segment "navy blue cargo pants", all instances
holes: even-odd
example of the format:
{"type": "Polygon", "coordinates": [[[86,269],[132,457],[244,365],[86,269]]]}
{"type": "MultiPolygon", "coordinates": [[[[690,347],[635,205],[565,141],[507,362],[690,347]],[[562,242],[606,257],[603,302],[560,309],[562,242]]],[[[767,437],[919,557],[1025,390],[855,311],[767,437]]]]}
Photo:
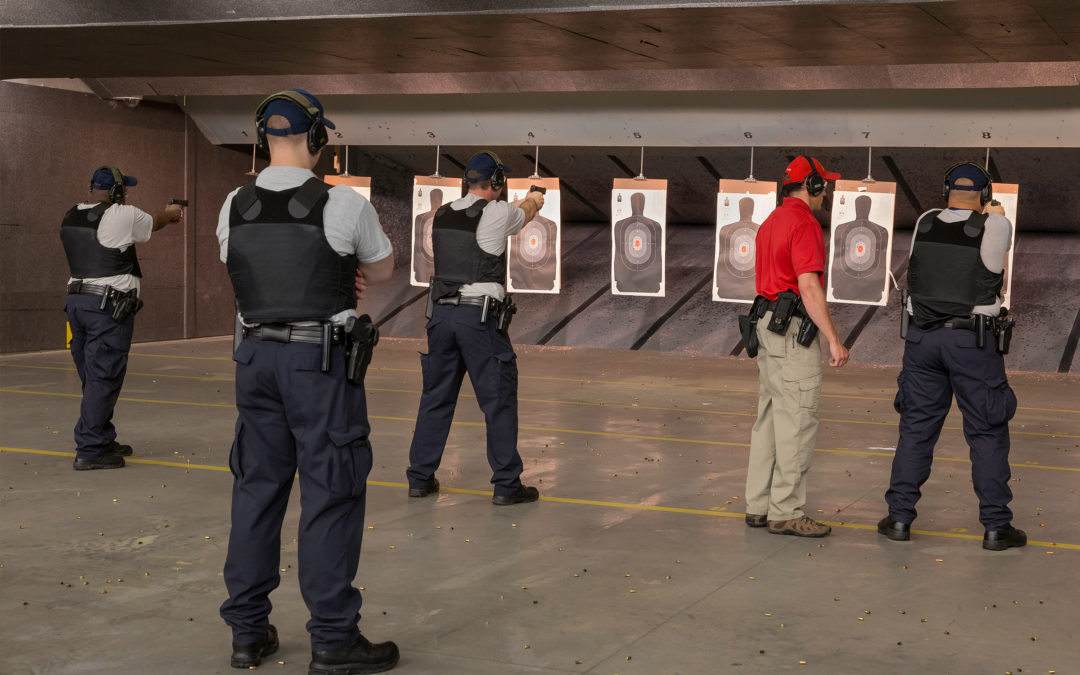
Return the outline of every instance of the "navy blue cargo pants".
{"type": "Polygon", "coordinates": [[[101,310],[101,296],[85,294],[68,294],[65,308],[72,335],[70,350],[82,384],[82,399],[79,419],[74,429],[77,456],[83,459],[99,457],[116,438],[116,430],[111,420],[125,377],[134,324],[134,315],[129,316],[124,322],[117,322],[111,317],[115,301],[109,300],[101,310]]]}
{"type": "Polygon", "coordinates": [[[432,479],[441,461],[464,376],[468,372],[479,405],[485,416],[487,435],[487,457],[493,473],[494,495],[510,495],[521,488],[520,474],[524,468],[517,447],[518,423],[517,389],[518,377],[515,355],[509,337],[498,333],[493,315],[482,325],[480,307],[464,305],[435,305],[432,318],[427,322],[428,354],[421,354],[423,389],[410,454],[410,466],[406,474],[410,487],[421,488],[432,479]]]}
{"type": "Polygon", "coordinates": [[[298,538],[299,585],[311,617],[307,624],[313,651],[345,649],[356,637],[362,597],[352,584],[358,566],[364,522],[366,479],[373,464],[364,388],[346,382],[342,349],[333,347],[330,372],[320,372],[321,347],[315,344],[270,342],[248,337],[236,351],[236,405],[239,412],[229,466],[234,476],[229,547],[223,575],[229,595],[220,614],[233,631],[233,641],[242,645],[256,642],[266,635],[271,609],[269,593],[279,585],[281,529],[295,474],[299,471],[301,511],[298,538]]]}
{"type": "Polygon", "coordinates": [[[977,349],[974,331],[945,328],[925,332],[912,326],[907,337],[894,405],[900,415],[899,438],[892,466],[890,486],[885,495],[890,517],[899,522],[911,524],[917,516],[916,504],[921,495],[920,489],[930,475],[934,449],[954,395],[963,418],[964,435],[969,446],[974,490],[979,500],[980,521],[988,529],[1002,529],[1011,523],[1012,513],[1008,506],[1012,498],[1009,482],[1011,475],[1008,458],[1010,447],[1008,423],[1015,413],[1017,400],[1007,381],[1002,354],[996,353],[993,333],[987,330],[985,347],[977,349]]]}

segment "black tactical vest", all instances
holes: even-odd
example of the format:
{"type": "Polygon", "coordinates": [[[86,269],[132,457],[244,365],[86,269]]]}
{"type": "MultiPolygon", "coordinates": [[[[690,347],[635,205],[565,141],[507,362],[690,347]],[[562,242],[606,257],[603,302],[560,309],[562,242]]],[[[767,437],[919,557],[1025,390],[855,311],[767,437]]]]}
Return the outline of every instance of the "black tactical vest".
{"type": "Polygon", "coordinates": [[[69,210],[62,221],[60,235],[71,272],[71,277],[78,279],[93,279],[127,274],[142,277],[134,243],[125,250],[105,247],[98,241],[97,234],[102,217],[111,204],[100,203],[89,209],[80,209],[76,206],[69,210]]]}
{"type": "Polygon", "coordinates": [[[479,200],[465,209],[455,211],[448,203],[436,211],[432,226],[432,240],[434,263],[434,299],[438,299],[455,295],[463,285],[483,282],[505,283],[507,266],[505,252],[498,256],[486,252],[477,244],[476,233],[484,208],[489,203],[485,200],[479,200]]]}
{"type": "Polygon", "coordinates": [[[946,222],[939,218],[940,210],[926,214],[917,224],[915,241],[909,261],[908,282],[916,326],[925,329],[937,328],[950,318],[956,316],[969,316],[976,305],[992,305],[996,302],[1003,284],[1003,273],[992,273],[982,262],[980,251],[987,215],[972,213],[966,221],[946,222]]]}
{"type": "Polygon", "coordinates": [[[356,306],[354,285],[357,263],[356,255],[339,255],[325,238],[323,215],[330,186],[313,177],[298,188],[280,191],[261,189],[253,182],[240,189],[231,201],[227,267],[244,321],[256,323],[280,323],[329,320],[333,315],[356,306]]]}

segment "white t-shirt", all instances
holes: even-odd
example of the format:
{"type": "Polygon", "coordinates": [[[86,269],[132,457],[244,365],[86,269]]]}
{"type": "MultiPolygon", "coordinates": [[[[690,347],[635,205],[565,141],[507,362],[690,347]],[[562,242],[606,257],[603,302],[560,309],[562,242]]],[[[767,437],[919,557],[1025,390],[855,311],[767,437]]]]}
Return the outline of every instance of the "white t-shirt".
{"type": "MultiPolygon", "coordinates": [[[[122,204],[111,204],[102,215],[97,232],[98,241],[102,246],[126,251],[133,243],[144,243],[150,241],[154,221],[153,216],[133,206],[122,204]]],[[[123,274],[109,277],[81,279],[85,283],[111,287],[122,292],[140,289],[140,279],[131,274],[123,274]]],[[[100,204],[85,202],[77,205],[78,210],[89,210],[100,204]]],[[[76,277],[70,277],[68,283],[76,281],[76,277]]]]}
{"type": "MultiPolygon", "coordinates": [[[[383,231],[377,214],[370,202],[347,185],[337,185],[330,189],[323,213],[324,234],[331,247],[341,255],[356,255],[360,263],[373,263],[384,259],[393,253],[389,239],[383,231]]],[[[255,180],[256,187],[273,191],[280,191],[298,188],[315,175],[312,171],[298,167],[286,166],[270,166],[263,170],[255,180]]],[[[219,213],[219,221],[216,232],[220,246],[220,259],[224,264],[227,260],[229,236],[229,219],[232,200],[240,187],[228,194],[219,213]]],[[[355,310],[349,309],[335,315],[330,319],[334,324],[342,325],[349,316],[356,316],[355,310]]]]}
{"type": "MultiPolygon", "coordinates": [[[[525,223],[525,213],[523,209],[503,201],[491,201],[484,208],[476,233],[477,245],[484,251],[492,255],[502,255],[506,250],[508,237],[518,233],[525,223]]],[[[485,282],[463,285],[460,289],[461,295],[472,296],[488,295],[498,300],[504,299],[506,292],[503,284],[492,282],[485,282]]],[[[449,206],[456,211],[464,210],[482,198],[475,194],[469,194],[452,202],[449,206]]]]}
{"type": "MultiPolygon", "coordinates": [[[[1012,223],[1002,214],[990,213],[986,219],[983,236],[980,246],[980,258],[988,270],[993,273],[1003,272],[1007,254],[1011,247],[1012,235],[1012,223]]],[[[936,216],[947,223],[965,222],[973,212],[967,209],[946,209],[933,209],[924,213],[916,222],[920,222],[931,213],[937,212],[936,216]]],[[[1001,300],[1000,295],[993,305],[978,305],[973,308],[973,313],[996,317],[1000,314],[1001,300]]],[[[914,250],[914,242],[918,232],[917,227],[912,236],[912,245],[909,253],[914,250]]]]}

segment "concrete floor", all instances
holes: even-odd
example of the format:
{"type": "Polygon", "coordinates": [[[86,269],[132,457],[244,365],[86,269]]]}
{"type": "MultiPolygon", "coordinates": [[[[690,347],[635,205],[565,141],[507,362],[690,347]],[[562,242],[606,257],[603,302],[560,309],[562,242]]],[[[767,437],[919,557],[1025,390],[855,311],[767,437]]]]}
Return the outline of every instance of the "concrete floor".
{"type": "MultiPolygon", "coordinates": [[[[520,346],[521,447],[528,483],[540,486],[543,502],[499,509],[490,505],[482,416],[470,398],[463,399],[439,477],[445,487],[437,499],[408,500],[403,476],[420,385],[416,339],[381,344],[367,382],[376,460],[370,483],[365,544],[356,584],[365,587],[362,630],[374,640],[394,639],[402,650],[400,673],[911,673],[1080,673],[1080,590],[1076,582],[1080,547],[1080,386],[1079,377],[1015,373],[1010,377],[1022,405],[1013,423],[1014,521],[1033,541],[1026,549],[985,553],[958,415],[953,411],[938,447],[935,472],[926,486],[916,536],[908,543],[890,543],[875,533],[896,435],[894,368],[853,367],[826,373],[819,440],[809,482],[809,512],[838,526],[827,540],[805,540],[746,529],[741,518],[747,444],[756,406],[756,371],[752,361],[657,352],[520,346]]],[[[79,406],[79,382],[66,352],[0,357],[0,673],[228,673],[229,632],[219,618],[231,477],[226,467],[235,416],[227,338],[136,345],[115,423],[136,453],[124,470],[78,473],[71,470],[72,432],[79,406]]],[[[282,587],[272,595],[283,647],[260,670],[304,674],[309,658],[305,610],[296,585],[296,541],[284,537],[282,587]]],[[[295,533],[299,504],[291,505],[285,532],[295,533]]]]}

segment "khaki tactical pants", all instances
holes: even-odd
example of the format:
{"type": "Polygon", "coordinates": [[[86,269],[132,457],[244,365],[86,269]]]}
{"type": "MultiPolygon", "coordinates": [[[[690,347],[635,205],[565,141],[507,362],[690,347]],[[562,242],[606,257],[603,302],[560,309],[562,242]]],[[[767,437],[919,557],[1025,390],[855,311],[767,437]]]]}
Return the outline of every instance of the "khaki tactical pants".
{"type": "Polygon", "coordinates": [[[819,338],[809,347],[800,346],[795,342],[799,319],[793,318],[785,337],[766,329],[773,312],[768,312],[757,323],[759,386],[758,416],[752,430],[746,490],[746,510],[747,514],[766,515],[770,521],[796,519],[802,516],[806,497],[805,478],[810,465],[816,441],[822,372],[822,360],[819,338]]]}

